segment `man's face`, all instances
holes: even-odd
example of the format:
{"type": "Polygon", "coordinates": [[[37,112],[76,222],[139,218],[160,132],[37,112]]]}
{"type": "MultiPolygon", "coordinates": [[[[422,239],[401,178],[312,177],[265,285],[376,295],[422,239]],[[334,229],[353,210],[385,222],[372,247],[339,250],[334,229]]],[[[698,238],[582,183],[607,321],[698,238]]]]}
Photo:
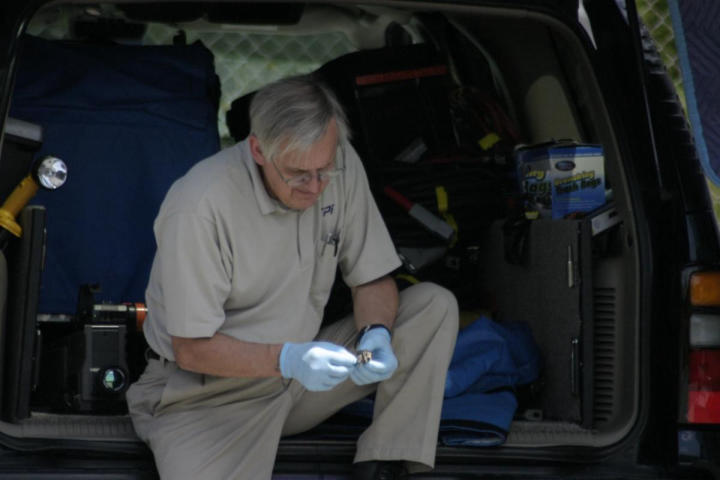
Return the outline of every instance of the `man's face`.
{"type": "Polygon", "coordinates": [[[329,124],[323,137],[309,147],[308,151],[301,152],[291,151],[277,156],[272,162],[264,155],[256,137],[252,134],[249,139],[251,152],[255,161],[262,170],[266,188],[271,197],[275,198],[288,208],[295,210],[304,210],[312,206],[318,199],[328,184],[328,179],[321,181],[317,177],[318,172],[333,168],[338,144],[338,133],[334,118],[329,124]],[[288,185],[288,180],[310,172],[311,176],[310,181],[299,186],[288,185]]]}

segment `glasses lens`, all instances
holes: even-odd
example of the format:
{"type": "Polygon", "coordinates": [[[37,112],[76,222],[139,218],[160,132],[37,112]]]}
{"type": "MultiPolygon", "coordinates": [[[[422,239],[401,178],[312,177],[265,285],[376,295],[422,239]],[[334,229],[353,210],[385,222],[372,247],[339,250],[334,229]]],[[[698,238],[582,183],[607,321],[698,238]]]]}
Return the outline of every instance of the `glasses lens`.
{"type": "Polygon", "coordinates": [[[312,174],[308,172],[291,178],[286,181],[287,185],[291,187],[299,187],[305,185],[310,182],[312,178],[312,174]]]}
{"type": "MultiPolygon", "coordinates": [[[[317,180],[321,183],[329,181],[337,176],[342,172],[343,168],[338,168],[338,161],[344,160],[344,150],[342,146],[338,148],[332,167],[317,172],[317,180]]],[[[276,169],[288,186],[294,188],[303,186],[309,183],[312,179],[314,174],[307,172],[297,176],[286,179],[282,174],[277,166],[275,166],[276,169]]]]}
{"type": "MultiPolygon", "coordinates": [[[[305,185],[311,182],[313,174],[309,172],[291,178],[286,182],[289,186],[293,187],[297,187],[305,185]]],[[[339,172],[336,170],[331,170],[329,171],[319,171],[316,175],[318,182],[322,183],[330,180],[336,176],[339,172]]]]}

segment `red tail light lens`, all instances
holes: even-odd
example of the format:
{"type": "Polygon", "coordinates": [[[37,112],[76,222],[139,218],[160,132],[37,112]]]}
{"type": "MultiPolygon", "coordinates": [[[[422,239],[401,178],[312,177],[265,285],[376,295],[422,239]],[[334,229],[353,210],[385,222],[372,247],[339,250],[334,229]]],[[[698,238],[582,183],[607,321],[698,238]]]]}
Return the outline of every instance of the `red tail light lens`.
{"type": "Polygon", "coordinates": [[[688,413],[688,421],[692,423],[720,423],[720,349],[710,350],[691,350],[689,359],[688,413]]]}

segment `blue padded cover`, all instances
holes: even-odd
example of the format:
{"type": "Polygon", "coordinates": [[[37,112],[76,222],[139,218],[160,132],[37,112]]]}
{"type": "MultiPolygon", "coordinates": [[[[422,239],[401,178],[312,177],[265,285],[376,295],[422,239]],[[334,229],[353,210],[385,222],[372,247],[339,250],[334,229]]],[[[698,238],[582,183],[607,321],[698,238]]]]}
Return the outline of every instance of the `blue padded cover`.
{"type": "Polygon", "coordinates": [[[720,93],[720,28],[720,3],[713,1],[681,0],[668,0],[668,6],[670,11],[683,80],[683,87],[686,99],[688,114],[693,131],[697,150],[706,175],[716,185],[720,185],[720,93]]]}
{"type": "Polygon", "coordinates": [[[201,45],[160,47],[100,45],[58,42],[29,37],[24,39],[19,61],[11,113],[16,118],[41,124],[45,139],[38,155],[55,154],[68,164],[68,182],[55,192],[39,192],[32,202],[47,207],[47,258],[42,280],[39,312],[73,314],[77,307],[78,289],[82,284],[99,283],[102,290],[95,300],[113,302],[144,301],[144,294],[155,249],[152,225],[160,204],[171,184],[194,164],[218,150],[217,111],[218,84],[211,52],[201,45]]]}

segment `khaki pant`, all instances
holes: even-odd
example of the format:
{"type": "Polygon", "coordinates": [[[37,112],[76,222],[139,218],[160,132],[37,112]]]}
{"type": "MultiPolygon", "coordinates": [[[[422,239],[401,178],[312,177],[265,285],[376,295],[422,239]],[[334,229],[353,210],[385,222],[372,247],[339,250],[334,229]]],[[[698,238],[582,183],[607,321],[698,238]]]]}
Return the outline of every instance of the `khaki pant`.
{"type": "MultiPolygon", "coordinates": [[[[392,378],[378,384],[358,386],[349,379],[332,390],[324,392],[309,392],[298,382],[277,378],[243,379],[222,378],[192,373],[179,369],[174,362],[151,360],[142,376],[127,392],[129,410],[137,433],[152,449],[161,478],[171,479],[270,479],[280,437],[305,431],[319,424],[345,406],[377,390],[372,423],[358,440],[355,461],[376,460],[406,460],[413,470],[433,468],[446,373],[457,336],[458,312],[456,300],[450,292],[433,284],[422,283],[402,291],[392,341],[399,365],[392,378]]],[[[356,329],[351,316],[322,329],[317,338],[352,347],[356,337],[356,329]]]]}

